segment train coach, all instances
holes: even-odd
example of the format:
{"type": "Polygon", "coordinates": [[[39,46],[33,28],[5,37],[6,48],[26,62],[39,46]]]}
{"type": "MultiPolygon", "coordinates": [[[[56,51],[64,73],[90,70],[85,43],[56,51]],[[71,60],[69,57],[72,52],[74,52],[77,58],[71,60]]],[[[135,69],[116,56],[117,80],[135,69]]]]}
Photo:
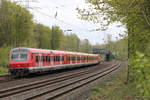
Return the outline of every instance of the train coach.
{"type": "Polygon", "coordinates": [[[9,66],[9,71],[11,74],[12,75],[16,77],[25,76],[29,74],[30,73],[42,72],[47,71],[55,70],[59,69],[63,69],[77,67],[90,65],[97,64],[100,62],[100,55],[96,54],[79,53],[75,52],[62,51],[54,50],[47,50],[43,49],[27,48],[21,47],[19,48],[15,48],[10,51],[9,66]]]}

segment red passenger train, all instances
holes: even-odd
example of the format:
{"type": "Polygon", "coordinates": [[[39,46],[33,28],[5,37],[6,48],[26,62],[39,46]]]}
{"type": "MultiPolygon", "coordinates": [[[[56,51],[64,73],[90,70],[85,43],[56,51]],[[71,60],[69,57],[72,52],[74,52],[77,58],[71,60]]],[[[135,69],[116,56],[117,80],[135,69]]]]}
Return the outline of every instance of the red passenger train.
{"type": "Polygon", "coordinates": [[[100,61],[100,55],[98,54],[90,54],[84,53],[70,52],[66,51],[50,50],[41,49],[29,48],[19,47],[21,48],[15,48],[10,51],[10,57],[9,68],[9,72],[14,76],[24,76],[29,74],[30,73],[40,72],[47,71],[55,70],[59,69],[63,69],[75,67],[85,66],[89,65],[98,64],[100,61]]]}

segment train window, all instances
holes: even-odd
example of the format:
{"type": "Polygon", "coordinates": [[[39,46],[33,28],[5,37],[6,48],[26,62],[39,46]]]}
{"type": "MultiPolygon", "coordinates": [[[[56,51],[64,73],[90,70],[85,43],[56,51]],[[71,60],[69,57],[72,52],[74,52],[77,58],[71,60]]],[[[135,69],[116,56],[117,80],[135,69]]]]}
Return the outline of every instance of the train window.
{"type": "Polygon", "coordinates": [[[45,62],[45,56],[43,56],[43,62],[45,62]]]}
{"type": "Polygon", "coordinates": [[[50,56],[48,56],[48,62],[50,62],[50,56]]]}
{"type": "Polygon", "coordinates": [[[27,54],[20,54],[20,59],[27,59],[27,54]]]}
{"type": "Polygon", "coordinates": [[[59,61],[59,56],[57,56],[57,61],[59,61]]]}
{"type": "Polygon", "coordinates": [[[60,56],[60,61],[62,61],[62,57],[60,55],[59,58],[60,56]]]}
{"type": "Polygon", "coordinates": [[[62,61],[64,61],[64,56],[62,56],[62,61]]]}
{"type": "Polygon", "coordinates": [[[79,55],[77,58],[78,62],[80,59],[79,55]]]}
{"type": "Polygon", "coordinates": [[[55,57],[57,56],[54,56],[54,61],[55,63],[56,59],[55,57]]]}
{"type": "Polygon", "coordinates": [[[33,52],[31,55],[31,59],[33,59],[33,52]]]}
{"type": "Polygon", "coordinates": [[[58,56],[58,61],[60,61],[60,56],[58,56]]]}
{"type": "Polygon", "coordinates": [[[56,56],[56,61],[58,61],[58,56],[56,56]]]}
{"type": "Polygon", "coordinates": [[[54,59],[55,63],[57,60],[57,58],[56,60],[57,56],[55,56],[54,59]]]}
{"type": "Polygon", "coordinates": [[[46,56],[46,62],[48,62],[48,56],[46,56]]]}
{"type": "Polygon", "coordinates": [[[39,62],[39,58],[40,57],[36,56],[36,62],[39,62]]]}
{"type": "Polygon", "coordinates": [[[56,61],[58,61],[58,56],[56,56],[56,61]]]}
{"type": "Polygon", "coordinates": [[[11,61],[26,61],[28,58],[28,54],[12,54],[11,57],[11,61]]]}
{"type": "Polygon", "coordinates": [[[58,61],[58,57],[56,55],[55,58],[56,56],[55,61],[58,61]]]}
{"type": "Polygon", "coordinates": [[[73,61],[75,61],[75,55],[73,58],[73,61]]]}

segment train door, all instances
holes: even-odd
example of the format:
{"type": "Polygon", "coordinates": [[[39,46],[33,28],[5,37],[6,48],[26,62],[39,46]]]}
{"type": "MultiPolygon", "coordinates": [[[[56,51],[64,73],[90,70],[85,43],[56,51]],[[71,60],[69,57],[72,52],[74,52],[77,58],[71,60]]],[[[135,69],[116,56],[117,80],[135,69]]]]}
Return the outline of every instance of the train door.
{"type": "Polygon", "coordinates": [[[31,63],[32,65],[30,66],[34,67],[38,67],[39,65],[37,57],[38,57],[38,53],[31,53],[31,63]]]}
{"type": "Polygon", "coordinates": [[[51,66],[55,65],[54,64],[54,56],[55,55],[51,54],[51,66]]]}
{"type": "Polygon", "coordinates": [[[71,58],[70,54],[67,54],[67,64],[70,64],[71,60],[70,62],[71,58]]]}
{"type": "Polygon", "coordinates": [[[60,64],[61,66],[63,61],[62,60],[62,54],[60,54],[60,64]]]}
{"type": "Polygon", "coordinates": [[[43,54],[39,53],[39,67],[42,68],[42,55],[43,54]]]}
{"type": "Polygon", "coordinates": [[[35,66],[38,67],[39,66],[39,62],[38,58],[39,54],[37,53],[35,53],[33,57],[34,58],[35,66]]]}
{"type": "Polygon", "coordinates": [[[65,64],[65,56],[66,55],[62,54],[62,64],[65,64]]]}
{"type": "Polygon", "coordinates": [[[35,64],[34,53],[31,53],[31,66],[34,67],[35,67],[35,64]]]}
{"type": "Polygon", "coordinates": [[[63,64],[67,64],[67,54],[65,54],[63,55],[64,61],[63,59],[63,64]]]}
{"type": "Polygon", "coordinates": [[[49,53],[47,56],[47,66],[50,66],[52,64],[50,63],[51,57],[50,59],[51,55],[49,53]]]}
{"type": "Polygon", "coordinates": [[[70,64],[72,64],[72,55],[70,53],[70,64]]]}

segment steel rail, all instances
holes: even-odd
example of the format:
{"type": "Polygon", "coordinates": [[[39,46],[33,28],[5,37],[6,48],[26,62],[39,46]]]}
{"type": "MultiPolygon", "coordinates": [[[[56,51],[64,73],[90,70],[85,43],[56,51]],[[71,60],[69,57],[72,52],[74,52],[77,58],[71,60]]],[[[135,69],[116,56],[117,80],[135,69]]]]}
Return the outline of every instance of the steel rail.
{"type": "Polygon", "coordinates": [[[88,75],[90,76],[84,77],[82,78],[71,82],[63,85],[61,86],[55,87],[55,88],[48,91],[32,97],[27,99],[31,100],[29,99],[38,100],[45,100],[50,99],[50,100],[62,95],[71,91],[73,91],[73,90],[78,88],[95,80],[100,78],[109,74],[113,71],[120,67],[120,63],[118,64],[116,66],[116,64],[111,67],[99,72],[94,73],[93,75],[88,75]]]}
{"type": "Polygon", "coordinates": [[[51,84],[53,84],[59,82],[64,81],[68,79],[70,79],[76,77],[80,75],[83,75],[88,74],[88,73],[93,71],[94,69],[93,70],[85,69],[88,71],[84,71],[86,70],[80,72],[74,73],[72,75],[72,73],[68,75],[65,75],[50,79],[42,80],[43,81],[34,82],[27,84],[22,85],[13,87],[6,89],[0,90],[0,98],[2,98],[13,95],[18,94],[18,93],[27,91],[37,88],[51,84]]]}

